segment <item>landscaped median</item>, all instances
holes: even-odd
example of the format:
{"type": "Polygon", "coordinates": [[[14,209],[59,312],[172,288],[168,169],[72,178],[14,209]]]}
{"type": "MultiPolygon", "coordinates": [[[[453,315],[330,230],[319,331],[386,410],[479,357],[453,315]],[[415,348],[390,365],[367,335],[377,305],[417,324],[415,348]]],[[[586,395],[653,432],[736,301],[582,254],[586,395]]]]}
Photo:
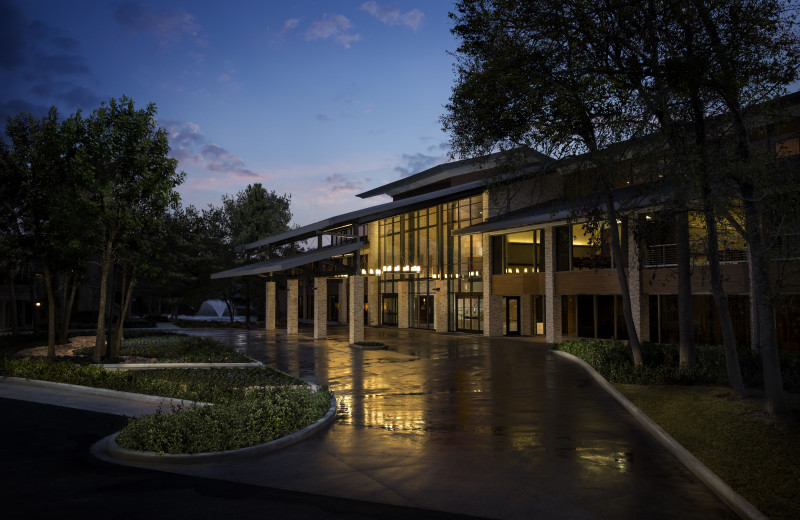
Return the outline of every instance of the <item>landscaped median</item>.
{"type": "Polygon", "coordinates": [[[120,455],[129,452],[150,456],[169,455],[189,457],[200,454],[219,453],[227,454],[289,437],[297,441],[296,432],[329,424],[335,412],[335,399],[327,389],[314,386],[275,370],[261,366],[238,368],[217,365],[226,360],[241,362],[242,356],[220,342],[206,338],[201,342],[189,336],[174,335],[150,341],[145,338],[127,340],[123,348],[123,358],[149,361],[147,370],[130,369],[112,370],[85,362],[83,353],[54,360],[44,358],[5,356],[2,360],[5,376],[55,382],[184,400],[193,403],[129,420],[128,425],[110,442],[120,455]],[[216,366],[203,368],[171,368],[169,361],[185,363],[188,357],[195,363],[214,362],[216,366]],[[205,355],[197,355],[198,344],[205,355]]]}
{"type": "Polygon", "coordinates": [[[757,387],[759,380],[759,359],[749,351],[740,352],[742,367],[750,398],[743,400],[731,399],[728,387],[722,347],[700,347],[698,368],[692,371],[682,370],[678,365],[677,345],[644,344],[642,349],[644,365],[634,368],[629,346],[618,342],[587,340],[560,343],[555,348],[584,360],[625,397],[693,456],[760,511],[770,518],[800,518],[800,495],[797,487],[800,480],[800,396],[797,377],[800,360],[797,356],[785,355],[782,361],[785,387],[793,391],[785,394],[793,413],[791,417],[779,419],[768,418],[764,413],[763,393],[757,387]]]}

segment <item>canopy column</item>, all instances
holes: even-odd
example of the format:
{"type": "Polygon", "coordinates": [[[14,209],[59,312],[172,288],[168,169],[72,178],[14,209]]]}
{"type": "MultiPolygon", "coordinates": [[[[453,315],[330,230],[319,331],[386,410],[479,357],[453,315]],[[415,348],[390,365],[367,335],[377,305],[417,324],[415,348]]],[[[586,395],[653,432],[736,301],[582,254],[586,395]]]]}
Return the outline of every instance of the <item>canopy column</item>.
{"type": "Polygon", "coordinates": [[[297,334],[299,331],[299,317],[298,313],[299,307],[299,279],[288,279],[287,284],[287,334],[297,334]]]}
{"type": "Polygon", "coordinates": [[[277,297],[276,282],[265,282],[265,327],[267,331],[276,331],[276,315],[277,297]]]}
{"type": "Polygon", "coordinates": [[[349,277],[350,292],[349,309],[349,337],[350,343],[355,343],[364,340],[364,314],[363,309],[364,293],[365,277],[360,275],[349,277]]]}
{"type": "Polygon", "coordinates": [[[325,339],[327,335],[327,278],[323,277],[316,277],[314,280],[314,339],[325,339]]]}

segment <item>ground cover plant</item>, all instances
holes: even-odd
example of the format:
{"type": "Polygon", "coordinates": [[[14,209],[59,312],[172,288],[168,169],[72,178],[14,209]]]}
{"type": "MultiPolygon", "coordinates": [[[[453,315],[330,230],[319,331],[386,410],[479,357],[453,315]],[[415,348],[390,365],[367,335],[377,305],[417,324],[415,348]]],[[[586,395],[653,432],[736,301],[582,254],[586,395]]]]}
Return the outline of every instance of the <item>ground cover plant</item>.
{"type": "Polygon", "coordinates": [[[800,479],[800,394],[798,390],[798,358],[794,355],[783,355],[782,364],[786,395],[792,415],[779,420],[771,419],[764,413],[764,393],[759,389],[761,367],[757,353],[740,350],[740,362],[750,398],[742,400],[731,399],[728,387],[723,353],[720,347],[698,346],[698,368],[690,371],[679,368],[677,345],[643,344],[642,352],[644,360],[642,367],[634,367],[629,348],[619,342],[595,340],[582,340],[561,343],[554,348],[580,357],[616,386],[631,401],[734,489],[770,518],[800,518],[800,497],[796,491],[796,484],[800,479]]]}
{"type": "Polygon", "coordinates": [[[213,406],[194,406],[173,410],[171,414],[159,413],[130,420],[128,425],[115,440],[122,448],[173,454],[191,454],[232,450],[262,444],[284,436],[309,426],[324,416],[330,407],[331,393],[325,390],[315,391],[309,388],[276,387],[255,390],[244,399],[213,406]]]}
{"type": "MultiPolygon", "coordinates": [[[[191,453],[222,451],[250,446],[272,440],[306,427],[322,418],[329,409],[332,394],[326,389],[313,389],[300,380],[268,367],[232,368],[162,368],[142,370],[107,370],[101,366],[79,361],[79,357],[56,359],[11,356],[15,352],[36,342],[26,340],[21,347],[10,345],[0,361],[2,375],[167,397],[192,401],[192,406],[175,408],[170,414],[160,410],[154,415],[132,419],[119,436],[119,444],[125,448],[162,453],[191,453]]],[[[236,352],[218,341],[179,335],[162,334],[156,336],[129,337],[126,341],[129,355],[143,356],[154,353],[175,359],[175,341],[184,346],[179,355],[185,356],[188,348],[194,361],[205,362],[231,358],[236,352]]]]}
{"type": "MultiPolygon", "coordinates": [[[[126,333],[126,338],[121,342],[120,356],[131,356],[149,358],[154,358],[159,362],[214,362],[218,363],[243,362],[252,362],[250,358],[232,349],[223,343],[212,338],[201,337],[170,333],[158,335],[132,335],[126,333]]],[[[75,354],[90,356],[93,347],[85,349],[79,349],[75,354]]]]}

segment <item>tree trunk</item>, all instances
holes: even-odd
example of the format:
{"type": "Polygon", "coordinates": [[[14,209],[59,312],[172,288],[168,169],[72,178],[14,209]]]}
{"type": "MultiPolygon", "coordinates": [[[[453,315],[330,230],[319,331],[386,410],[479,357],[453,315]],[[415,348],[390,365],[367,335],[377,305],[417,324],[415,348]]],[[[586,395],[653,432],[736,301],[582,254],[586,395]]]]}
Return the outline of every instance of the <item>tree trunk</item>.
{"type": "Polygon", "coordinates": [[[725,353],[727,373],[732,392],[737,398],[743,398],[747,396],[742,378],[735,335],[727,297],[723,287],[719,257],[717,224],[711,209],[707,205],[704,209],[704,215],[707,232],[707,254],[709,265],[711,288],[716,307],[722,333],[725,353]]]}
{"type": "Polygon", "coordinates": [[[19,335],[19,330],[17,306],[17,302],[15,288],[15,280],[17,269],[9,269],[7,272],[9,287],[9,293],[11,309],[11,319],[12,335],[19,335]]]}
{"type": "Polygon", "coordinates": [[[245,303],[246,307],[245,312],[245,327],[249,330],[250,320],[250,316],[251,312],[250,310],[251,304],[251,300],[250,285],[249,280],[245,279],[244,281],[245,285],[245,303]]]}
{"type": "Polygon", "coordinates": [[[117,322],[115,331],[112,338],[112,344],[111,355],[115,357],[119,357],[121,346],[121,341],[124,339],[123,334],[125,317],[132,297],[132,294],[136,281],[132,274],[130,282],[126,288],[125,283],[123,278],[123,290],[121,312],[117,322]]]}
{"type": "Polygon", "coordinates": [[[100,294],[98,308],[97,332],[95,346],[92,357],[93,363],[100,363],[104,353],[105,339],[105,322],[109,272],[111,267],[112,247],[112,242],[108,240],[102,253],[101,268],[100,294]]]}
{"type": "Polygon", "coordinates": [[[44,280],[48,303],[48,334],[47,357],[51,359],[55,359],[55,342],[56,320],[55,298],[52,283],[52,275],[48,265],[44,264],[43,268],[44,272],[44,280]]]}
{"type": "Polygon", "coordinates": [[[606,201],[608,206],[607,213],[607,224],[610,228],[612,257],[615,265],[620,287],[625,321],[628,332],[629,344],[631,348],[634,363],[637,367],[643,363],[640,343],[638,334],[633,316],[629,286],[622,256],[621,247],[618,230],[616,213],[612,193],[608,191],[606,197],[606,201]]]}
{"type": "Polygon", "coordinates": [[[691,259],[689,234],[688,211],[684,206],[675,214],[676,234],[676,244],[678,280],[678,297],[679,345],[680,367],[688,369],[696,368],[697,357],[694,339],[693,309],[692,304],[691,271],[691,259]]]}
{"type": "Polygon", "coordinates": [[[36,291],[35,290],[34,278],[32,276],[29,281],[29,293],[31,301],[32,307],[32,326],[34,334],[38,333],[38,324],[37,319],[38,311],[35,300],[34,296],[36,291]]]}
{"type": "Polygon", "coordinates": [[[58,334],[59,342],[66,343],[68,338],[68,333],[72,310],[79,283],[76,279],[73,278],[69,285],[70,286],[66,300],[63,306],[61,320],[59,327],[58,334]]]}

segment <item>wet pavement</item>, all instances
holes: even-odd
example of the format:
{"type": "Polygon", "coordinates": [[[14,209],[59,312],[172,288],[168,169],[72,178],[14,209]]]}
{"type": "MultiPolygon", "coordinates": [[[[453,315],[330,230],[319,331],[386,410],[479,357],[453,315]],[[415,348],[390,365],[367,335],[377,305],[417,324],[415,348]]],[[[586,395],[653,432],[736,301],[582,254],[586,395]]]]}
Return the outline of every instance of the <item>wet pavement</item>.
{"type": "Polygon", "coordinates": [[[580,367],[549,352],[549,346],[532,338],[499,338],[388,328],[367,328],[366,340],[386,342],[387,350],[361,350],[348,347],[346,327],[333,326],[327,340],[314,340],[306,328],[298,335],[261,331],[225,330],[193,332],[216,337],[262,362],[313,383],[329,386],[335,392],[340,409],[333,427],[299,445],[255,459],[216,466],[173,468],[169,471],[304,493],[493,518],[730,518],[735,515],[702,483],[643,430],[616,401],[606,394],[580,367]]]}

